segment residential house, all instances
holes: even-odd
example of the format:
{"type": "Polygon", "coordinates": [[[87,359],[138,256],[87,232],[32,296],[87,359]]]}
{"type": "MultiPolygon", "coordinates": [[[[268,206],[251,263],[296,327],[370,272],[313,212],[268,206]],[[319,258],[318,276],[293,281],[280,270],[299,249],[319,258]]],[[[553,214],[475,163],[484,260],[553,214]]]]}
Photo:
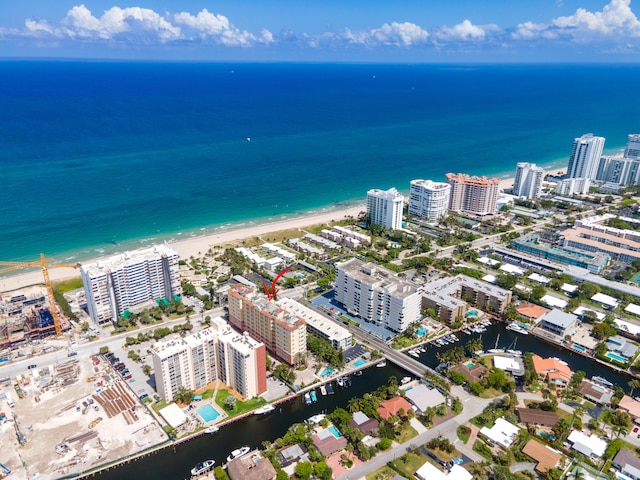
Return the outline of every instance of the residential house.
{"type": "Polygon", "coordinates": [[[522,450],[523,453],[532,458],[536,463],[535,470],[544,475],[549,469],[557,468],[563,455],[554,449],[546,445],[544,445],[533,439],[531,439],[522,450]]]}
{"type": "Polygon", "coordinates": [[[257,449],[249,454],[231,461],[227,463],[227,472],[231,480],[274,480],[276,476],[276,470],[268,459],[262,457],[257,449]]]}
{"type": "Polygon", "coordinates": [[[400,396],[397,396],[387,400],[380,402],[380,406],[378,407],[377,411],[380,415],[382,419],[387,420],[392,416],[397,415],[401,411],[406,412],[411,409],[411,404],[404,398],[400,396]]]}
{"type": "Polygon", "coordinates": [[[358,411],[353,414],[350,424],[351,427],[356,428],[364,432],[365,434],[370,435],[372,431],[379,427],[379,421],[374,418],[370,418],[362,412],[358,411]]]}
{"type": "Polygon", "coordinates": [[[516,408],[516,413],[519,419],[520,423],[524,424],[528,426],[532,425],[539,426],[552,427],[556,425],[560,420],[557,414],[553,412],[529,408],[516,408]]]}
{"type": "Polygon", "coordinates": [[[571,379],[572,373],[567,364],[557,358],[548,358],[544,359],[537,355],[533,355],[532,360],[533,358],[534,367],[539,377],[548,382],[553,382],[556,384],[567,385],[571,379]]]}
{"type": "Polygon", "coordinates": [[[613,466],[619,469],[622,474],[631,479],[636,480],[640,480],[640,460],[633,451],[622,447],[618,452],[612,461],[613,466]]]}

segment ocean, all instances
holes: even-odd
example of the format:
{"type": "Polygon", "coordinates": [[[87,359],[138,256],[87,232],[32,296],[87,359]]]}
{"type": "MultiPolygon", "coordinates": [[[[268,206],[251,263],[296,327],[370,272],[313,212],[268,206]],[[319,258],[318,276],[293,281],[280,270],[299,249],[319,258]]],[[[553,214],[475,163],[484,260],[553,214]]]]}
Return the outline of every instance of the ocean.
{"type": "Polygon", "coordinates": [[[584,65],[434,65],[183,63],[68,61],[3,61],[0,70],[0,260],[31,260],[43,252],[59,261],[77,261],[161,241],[214,232],[221,229],[283,219],[364,202],[369,188],[408,190],[410,180],[420,178],[442,181],[447,171],[504,177],[514,176],[516,162],[527,161],[550,167],[566,166],[573,138],[589,132],[607,137],[605,150],[616,153],[624,147],[628,133],[639,133],[640,96],[629,78],[638,78],[640,66],[584,65]]]}

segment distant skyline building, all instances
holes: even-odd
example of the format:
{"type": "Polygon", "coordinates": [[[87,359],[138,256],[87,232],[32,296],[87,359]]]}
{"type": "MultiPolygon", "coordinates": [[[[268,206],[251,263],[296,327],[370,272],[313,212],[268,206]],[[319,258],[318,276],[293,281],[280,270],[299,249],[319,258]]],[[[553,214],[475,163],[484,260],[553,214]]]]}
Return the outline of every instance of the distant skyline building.
{"type": "Polygon", "coordinates": [[[417,179],[410,182],[410,195],[409,200],[408,213],[424,219],[429,222],[433,222],[437,221],[446,215],[449,205],[451,190],[451,185],[444,182],[435,182],[428,180],[417,179]]]}
{"type": "Polygon", "coordinates": [[[394,187],[386,191],[378,189],[372,189],[367,192],[367,215],[369,223],[379,225],[385,228],[397,230],[402,228],[402,219],[404,200],[404,196],[399,193],[394,187]]]}
{"type": "Polygon", "coordinates": [[[542,189],[542,184],[544,177],[544,169],[535,165],[535,163],[519,162],[516,167],[516,173],[513,188],[513,194],[519,197],[523,197],[529,199],[537,199],[541,197],[542,189]]]}
{"type": "Polygon", "coordinates": [[[87,303],[87,310],[93,321],[99,324],[117,320],[126,310],[134,308],[147,302],[164,298],[171,300],[174,295],[182,294],[177,252],[164,243],[149,248],[130,251],[88,264],[82,264],[80,270],[87,303]]]}
{"type": "Polygon", "coordinates": [[[344,262],[336,264],[336,279],[335,284],[336,300],[347,308],[350,313],[354,313],[366,321],[399,333],[404,331],[410,324],[420,319],[421,293],[417,285],[412,282],[398,277],[394,272],[378,265],[353,258],[344,262]]]}
{"type": "Polygon", "coordinates": [[[627,145],[625,149],[624,156],[626,158],[631,158],[640,160],[640,134],[628,134],[628,140],[627,145]]]}
{"type": "Polygon", "coordinates": [[[634,186],[640,184],[640,134],[629,134],[627,144],[623,155],[602,156],[599,165],[596,178],[598,181],[609,182],[624,186],[634,186]]]}
{"type": "Polygon", "coordinates": [[[596,180],[599,164],[603,152],[605,141],[604,137],[595,136],[592,134],[586,134],[580,137],[575,138],[572,147],[567,170],[567,178],[587,178],[590,180],[596,180]]]}
{"type": "Polygon", "coordinates": [[[460,173],[456,174],[450,173],[446,173],[447,184],[451,185],[451,190],[449,206],[449,211],[460,213],[465,213],[482,216],[495,214],[497,206],[497,199],[499,192],[499,180],[496,178],[478,177],[460,173]]]}
{"type": "Polygon", "coordinates": [[[300,316],[290,313],[275,302],[270,302],[265,295],[246,285],[236,285],[228,290],[229,322],[241,331],[247,331],[252,337],[266,345],[267,349],[277,357],[290,365],[295,364],[306,351],[306,338],[307,332],[305,320],[300,316]]]}

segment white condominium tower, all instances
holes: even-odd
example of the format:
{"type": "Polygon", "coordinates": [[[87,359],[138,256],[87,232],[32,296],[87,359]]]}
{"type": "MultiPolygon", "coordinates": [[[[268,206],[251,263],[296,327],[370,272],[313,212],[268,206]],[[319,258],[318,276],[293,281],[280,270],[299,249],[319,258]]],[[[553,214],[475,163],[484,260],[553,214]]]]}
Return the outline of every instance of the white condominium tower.
{"type": "Polygon", "coordinates": [[[388,229],[400,229],[402,226],[402,218],[404,198],[394,187],[386,191],[375,189],[369,190],[367,194],[367,214],[370,224],[376,224],[388,229]]]}
{"type": "Polygon", "coordinates": [[[451,186],[447,183],[428,180],[417,179],[410,182],[410,196],[408,209],[408,213],[423,218],[429,222],[435,222],[446,215],[450,200],[451,186]]]}
{"type": "Polygon", "coordinates": [[[625,158],[631,158],[640,160],[640,134],[628,134],[628,140],[624,155],[625,158]]]}
{"type": "Polygon", "coordinates": [[[387,328],[395,332],[403,332],[411,323],[420,320],[421,294],[417,285],[404,279],[398,277],[392,271],[372,263],[365,263],[357,259],[352,259],[336,265],[336,277],[335,288],[337,301],[344,305],[349,312],[357,314],[361,318],[378,326],[387,328]]]}
{"type": "Polygon", "coordinates": [[[596,136],[592,134],[587,134],[574,139],[569,160],[567,174],[568,178],[587,178],[591,180],[595,180],[597,175],[598,169],[604,146],[605,138],[596,136]]]}
{"type": "Polygon", "coordinates": [[[449,206],[449,210],[453,212],[466,213],[476,215],[491,215],[496,213],[497,201],[499,190],[499,182],[497,178],[478,177],[460,173],[456,174],[446,173],[447,182],[451,185],[451,192],[449,206]]]}
{"type": "Polygon", "coordinates": [[[519,197],[523,197],[529,199],[535,199],[540,198],[542,190],[542,183],[544,176],[544,171],[541,167],[537,167],[536,164],[522,162],[517,164],[516,173],[513,188],[513,194],[519,197]]]}
{"type": "Polygon", "coordinates": [[[116,320],[128,309],[133,308],[148,301],[165,298],[172,299],[174,295],[182,293],[179,275],[178,257],[177,252],[164,243],[145,249],[127,252],[88,264],[81,265],[81,275],[86,297],[88,312],[94,322],[100,324],[116,320]]]}

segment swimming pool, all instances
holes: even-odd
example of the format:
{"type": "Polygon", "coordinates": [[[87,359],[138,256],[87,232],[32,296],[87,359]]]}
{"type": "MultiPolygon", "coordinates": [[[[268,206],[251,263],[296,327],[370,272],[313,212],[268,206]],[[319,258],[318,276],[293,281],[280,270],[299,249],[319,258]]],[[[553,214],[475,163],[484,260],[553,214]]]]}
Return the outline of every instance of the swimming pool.
{"type": "Polygon", "coordinates": [[[421,328],[417,330],[417,334],[418,336],[422,336],[427,333],[428,333],[428,329],[424,327],[421,328]]]}
{"type": "Polygon", "coordinates": [[[327,429],[335,438],[339,438],[343,436],[341,434],[336,427],[332,425],[333,426],[328,427],[328,429],[327,429]]]}
{"type": "Polygon", "coordinates": [[[470,310],[466,313],[466,316],[476,316],[478,315],[478,311],[474,309],[470,310]]]}
{"type": "Polygon", "coordinates": [[[330,375],[335,372],[335,370],[331,368],[327,368],[319,375],[322,377],[324,377],[330,375]]]}
{"type": "Polygon", "coordinates": [[[627,359],[618,355],[614,353],[609,351],[610,352],[607,352],[606,356],[616,361],[625,364],[623,363],[627,363],[627,359]]]}
{"type": "Polygon", "coordinates": [[[538,431],[537,434],[542,438],[546,438],[551,441],[553,441],[555,440],[555,436],[553,434],[545,432],[546,431],[538,431]]]}
{"type": "Polygon", "coordinates": [[[575,345],[575,344],[571,347],[575,350],[580,352],[584,352],[585,350],[584,348],[578,345],[575,345]]]}
{"type": "Polygon", "coordinates": [[[202,417],[205,422],[210,422],[216,420],[220,415],[218,411],[213,407],[209,404],[200,407],[196,409],[197,413],[202,417]]]}
{"type": "Polygon", "coordinates": [[[474,364],[473,362],[470,362],[466,364],[466,366],[468,369],[472,368],[474,364]]]}
{"type": "Polygon", "coordinates": [[[357,361],[353,364],[353,366],[358,367],[365,364],[366,362],[367,361],[361,359],[357,361]]]}

